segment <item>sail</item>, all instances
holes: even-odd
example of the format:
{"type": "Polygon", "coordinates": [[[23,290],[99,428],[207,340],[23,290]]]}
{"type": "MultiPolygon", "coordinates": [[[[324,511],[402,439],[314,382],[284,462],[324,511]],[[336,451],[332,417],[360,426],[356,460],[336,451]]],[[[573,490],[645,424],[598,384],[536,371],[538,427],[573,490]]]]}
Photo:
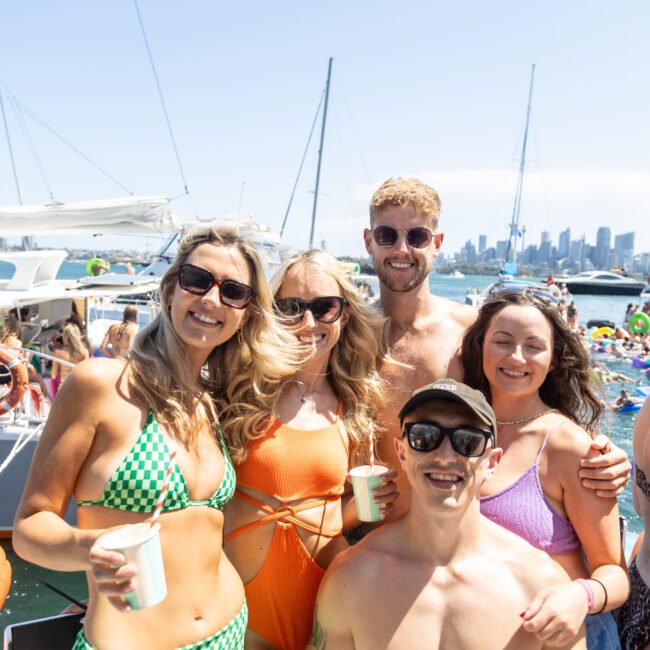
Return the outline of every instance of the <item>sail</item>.
{"type": "Polygon", "coordinates": [[[147,233],[168,233],[177,231],[179,227],[169,208],[168,198],[156,197],[125,197],[121,198],[69,203],[53,203],[42,205],[0,207],[0,236],[45,234],[52,235],[72,234],[147,233]]]}

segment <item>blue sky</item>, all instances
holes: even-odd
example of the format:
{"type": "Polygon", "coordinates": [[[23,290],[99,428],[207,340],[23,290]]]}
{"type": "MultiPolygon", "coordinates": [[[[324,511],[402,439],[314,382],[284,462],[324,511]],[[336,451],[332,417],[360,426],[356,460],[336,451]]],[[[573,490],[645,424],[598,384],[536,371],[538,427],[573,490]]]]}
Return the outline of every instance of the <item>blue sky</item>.
{"type": "MultiPolygon", "coordinates": [[[[636,250],[650,250],[650,128],[650,5],[646,2],[565,1],[349,2],[242,2],[138,0],[191,194],[171,204],[178,215],[207,218],[241,214],[279,229],[325,81],[328,56],[335,57],[315,239],[336,254],[360,254],[369,196],[386,177],[415,175],[439,189],[443,207],[441,222],[450,251],[485,232],[490,243],[505,237],[512,206],[524,121],[531,62],[537,65],[522,215],[530,243],[539,241],[542,230],[551,230],[554,242],[565,227],[593,242],[598,225],[610,225],[614,234],[637,230],[636,250]]],[[[20,101],[135,194],[175,196],[184,191],[132,0],[25,1],[0,3],[0,82],[20,101]]],[[[65,202],[123,195],[122,191],[26,116],[29,133],[55,199],[65,202]]],[[[4,101],[24,203],[44,203],[50,198],[10,102],[4,101]]],[[[297,247],[307,246],[319,132],[315,134],[288,222],[286,242],[297,247]]],[[[145,240],[129,238],[42,238],[40,244],[98,247],[145,247],[145,240]]],[[[0,127],[0,204],[18,203],[4,130],[0,127]]]]}

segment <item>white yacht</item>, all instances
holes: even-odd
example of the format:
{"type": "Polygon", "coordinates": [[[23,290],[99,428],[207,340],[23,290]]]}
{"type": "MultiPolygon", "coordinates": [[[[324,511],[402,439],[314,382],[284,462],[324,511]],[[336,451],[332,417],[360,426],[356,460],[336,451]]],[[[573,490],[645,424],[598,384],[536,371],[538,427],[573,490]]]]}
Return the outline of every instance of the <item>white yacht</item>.
{"type": "Polygon", "coordinates": [[[614,295],[628,295],[639,296],[645,285],[642,281],[615,273],[608,271],[586,271],[560,281],[566,285],[571,294],[614,295]]]}

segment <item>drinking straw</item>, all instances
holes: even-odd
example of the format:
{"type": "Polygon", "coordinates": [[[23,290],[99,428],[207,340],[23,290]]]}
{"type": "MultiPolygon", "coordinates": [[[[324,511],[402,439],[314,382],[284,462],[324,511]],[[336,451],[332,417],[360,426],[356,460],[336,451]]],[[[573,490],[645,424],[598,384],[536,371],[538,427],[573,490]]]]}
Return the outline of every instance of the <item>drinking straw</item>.
{"type": "Polygon", "coordinates": [[[374,428],[371,422],[369,429],[369,444],[370,464],[372,469],[374,470],[375,459],[374,456],[374,428]]]}
{"type": "Polygon", "coordinates": [[[163,483],[150,524],[151,529],[155,526],[159,518],[169,485],[172,471],[175,463],[176,451],[173,451],[171,455],[169,463],[166,470],[163,483]]]}

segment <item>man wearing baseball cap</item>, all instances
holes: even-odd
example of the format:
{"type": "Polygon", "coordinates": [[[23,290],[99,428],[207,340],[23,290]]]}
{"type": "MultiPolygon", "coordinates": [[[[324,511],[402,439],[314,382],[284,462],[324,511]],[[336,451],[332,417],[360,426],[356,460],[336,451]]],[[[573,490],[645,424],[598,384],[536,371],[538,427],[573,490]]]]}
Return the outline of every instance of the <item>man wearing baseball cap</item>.
{"type": "Polygon", "coordinates": [[[399,413],[401,437],[394,440],[396,454],[411,487],[410,511],[397,521],[384,525],[336,558],[322,581],[317,602],[311,648],[360,649],[495,649],[585,648],[584,626],[577,638],[563,638],[552,635],[544,640],[523,630],[520,614],[539,591],[550,585],[570,581],[566,573],[549,556],[480,514],[479,493],[482,482],[491,478],[502,455],[497,445],[495,415],[482,393],[447,377],[414,391],[399,413]]]}

